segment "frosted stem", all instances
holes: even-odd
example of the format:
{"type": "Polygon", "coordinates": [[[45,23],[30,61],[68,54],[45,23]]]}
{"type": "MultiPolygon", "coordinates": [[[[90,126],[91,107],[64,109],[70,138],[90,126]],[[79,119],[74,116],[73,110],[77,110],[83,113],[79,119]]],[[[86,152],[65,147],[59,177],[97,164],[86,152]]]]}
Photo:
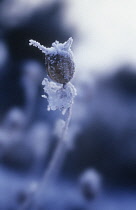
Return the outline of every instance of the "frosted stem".
{"type": "Polygon", "coordinates": [[[60,138],[54,155],[53,156],[53,157],[49,165],[44,177],[45,183],[46,181],[46,180],[50,179],[52,181],[57,178],[62,166],[64,160],[66,155],[67,149],[67,144],[66,137],[71,117],[71,108],[72,107],[68,108],[67,112],[67,116],[61,138],[60,138]]]}
{"type": "Polygon", "coordinates": [[[40,192],[41,194],[43,188],[46,188],[47,185],[48,187],[49,181],[52,182],[57,178],[62,167],[64,160],[66,156],[67,148],[67,142],[66,137],[68,129],[69,124],[71,119],[71,113],[72,107],[69,107],[66,114],[68,114],[67,115],[64,128],[62,134],[61,138],[59,140],[55,153],[52,158],[46,171],[42,181],[41,182],[38,187],[37,191],[36,191],[28,197],[28,198],[21,208],[18,209],[21,210],[26,210],[28,206],[29,209],[29,205],[30,205],[34,202],[36,193],[40,195],[40,192]]]}

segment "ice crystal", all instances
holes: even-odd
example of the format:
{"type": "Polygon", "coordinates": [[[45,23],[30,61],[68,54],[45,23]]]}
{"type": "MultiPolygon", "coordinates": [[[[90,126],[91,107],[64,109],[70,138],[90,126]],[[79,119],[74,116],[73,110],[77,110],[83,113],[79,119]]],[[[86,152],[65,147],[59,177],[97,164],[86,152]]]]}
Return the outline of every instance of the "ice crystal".
{"type": "Polygon", "coordinates": [[[56,41],[53,43],[52,42],[52,47],[48,48],[42,45],[38,42],[34,40],[30,39],[32,40],[29,40],[29,45],[32,45],[38,48],[45,54],[48,55],[55,55],[59,53],[59,54],[63,55],[67,55],[67,53],[71,53],[69,54],[73,55],[71,49],[70,50],[73,40],[71,36],[67,41],[63,43],[58,43],[60,42],[56,41]]]}
{"type": "Polygon", "coordinates": [[[44,87],[45,96],[44,94],[42,97],[47,98],[48,102],[48,106],[47,110],[58,110],[62,111],[62,114],[66,114],[65,113],[69,107],[73,104],[74,97],[76,96],[76,90],[75,88],[70,82],[65,85],[65,88],[62,84],[58,84],[56,83],[51,81],[51,82],[46,78],[45,77],[42,83],[42,84],[44,87]]]}

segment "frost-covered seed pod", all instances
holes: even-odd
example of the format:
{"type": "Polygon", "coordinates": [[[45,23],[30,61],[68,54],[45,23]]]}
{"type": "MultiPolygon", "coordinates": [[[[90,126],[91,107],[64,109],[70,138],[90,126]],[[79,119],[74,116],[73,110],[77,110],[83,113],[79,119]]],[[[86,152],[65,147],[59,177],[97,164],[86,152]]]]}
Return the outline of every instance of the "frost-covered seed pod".
{"type": "Polygon", "coordinates": [[[53,55],[49,56],[51,55],[46,56],[45,61],[46,66],[49,77],[53,80],[58,83],[65,84],[69,82],[72,78],[74,73],[74,69],[75,69],[73,60],[70,57],[70,56],[65,57],[64,55],[56,54],[57,55],[53,55]]]}
{"type": "Polygon", "coordinates": [[[30,41],[30,45],[32,45],[39,48],[44,54],[45,52],[45,63],[48,75],[54,81],[61,84],[65,84],[69,82],[72,78],[74,74],[75,70],[75,65],[73,60],[73,56],[72,52],[70,48],[72,44],[73,40],[72,38],[69,38],[68,41],[64,42],[63,44],[56,41],[53,43],[51,48],[47,48],[42,45],[39,45],[41,44],[35,41],[31,40],[30,41]]]}

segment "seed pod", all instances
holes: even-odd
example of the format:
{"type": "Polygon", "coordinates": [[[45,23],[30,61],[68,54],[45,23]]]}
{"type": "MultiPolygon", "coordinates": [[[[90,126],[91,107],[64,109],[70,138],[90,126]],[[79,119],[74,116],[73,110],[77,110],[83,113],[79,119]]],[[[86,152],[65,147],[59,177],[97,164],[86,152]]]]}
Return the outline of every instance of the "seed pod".
{"type": "Polygon", "coordinates": [[[51,55],[46,56],[46,60],[45,62],[48,74],[51,79],[58,83],[65,84],[69,82],[72,78],[75,70],[74,70],[75,68],[73,60],[71,59],[69,55],[67,57],[63,55],[59,54],[55,54],[57,55],[53,55],[49,56],[51,55]]]}
{"type": "Polygon", "coordinates": [[[44,54],[45,52],[45,64],[47,71],[48,74],[51,79],[58,83],[65,84],[69,82],[72,78],[74,74],[75,70],[75,65],[73,60],[73,56],[72,52],[70,48],[72,44],[73,39],[69,37],[68,41],[64,42],[63,44],[56,41],[53,43],[51,48],[47,48],[42,45],[39,45],[41,44],[35,41],[31,40],[30,41],[30,45],[32,45],[39,48],[44,54]]]}

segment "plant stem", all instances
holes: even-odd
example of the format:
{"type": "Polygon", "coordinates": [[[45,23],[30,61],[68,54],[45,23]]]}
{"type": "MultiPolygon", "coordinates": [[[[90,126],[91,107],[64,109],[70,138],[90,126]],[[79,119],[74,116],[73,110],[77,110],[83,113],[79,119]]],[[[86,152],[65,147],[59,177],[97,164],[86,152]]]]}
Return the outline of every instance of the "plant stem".
{"type": "Polygon", "coordinates": [[[50,163],[49,164],[47,171],[45,173],[44,177],[45,183],[47,179],[48,180],[54,181],[58,176],[60,171],[63,164],[63,162],[65,158],[67,150],[67,142],[66,137],[68,129],[69,123],[70,123],[72,107],[69,107],[66,114],[67,114],[66,120],[65,122],[65,126],[64,126],[61,138],[60,138],[54,155],[53,156],[53,157],[50,163]]]}
{"type": "Polygon", "coordinates": [[[41,192],[42,194],[42,189],[45,189],[48,184],[54,182],[58,176],[63,164],[66,154],[68,146],[67,145],[67,141],[66,137],[68,129],[69,124],[71,119],[71,113],[72,107],[69,107],[66,114],[67,114],[64,128],[62,134],[61,138],[60,138],[55,152],[47,169],[47,170],[44,175],[43,179],[39,185],[37,189],[34,193],[29,196],[28,197],[24,204],[18,209],[21,210],[25,210],[29,208],[29,204],[30,206],[35,200],[36,193],[38,197],[39,196],[41,192]]]}

